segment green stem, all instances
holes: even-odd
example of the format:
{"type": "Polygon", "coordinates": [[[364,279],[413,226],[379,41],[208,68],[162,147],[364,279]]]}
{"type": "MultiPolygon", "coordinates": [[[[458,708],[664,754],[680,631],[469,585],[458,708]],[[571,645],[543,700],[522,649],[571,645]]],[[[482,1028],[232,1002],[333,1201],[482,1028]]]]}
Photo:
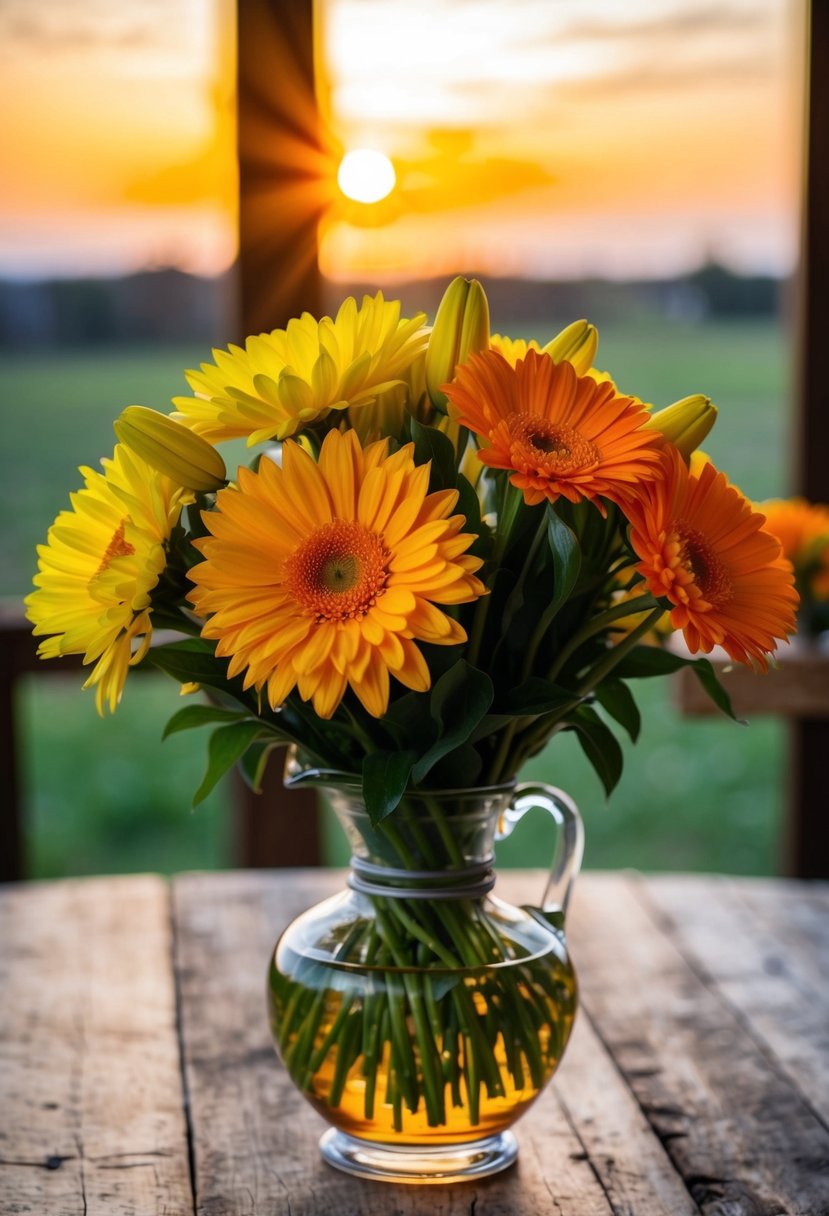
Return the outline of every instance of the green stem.
{"type": "MultiPolygon", "coordinates": [[[[566,660],[588,638],[598,632],[613,620],[644,611],[655,605],[647,617],[619,643],[609,649],[596,666],[589,672],[574,694],[573,704],[544,717],[536,729],[530,731],[514,758],[513,767],[517,770],[536,745],[552,732],[553,728],[562,721],[574,706],[596,687],[634,645],[649,631],[664,612],[664,608],[648,595],[608,610],[578,633],[562,651],[547,678],[553,680],[566,660]],[[601,619],[602,624],[592,628],[601,619]]],[[[490,782],[495,783],[503,779],[502,773],[522,720],[515,719],[502,736],[500,747],[490,771],[490,782]]]]}
{"type": "Polygon", "coordinates": [[[437,827],[441,839],[446,849],[447,855],[453,866],[462,867],[464,863],[463,852],[451,828],[448,820],[438,800],[425,793],[422,797],[423,805],[428,809],[430,816],[437,827]]]}
{"type": "Polygon", "coordinates": [[[352,1014],[347,1019],[337,1044],[335,1069],[328,1101],[331,1106],[335,1107],[339,1105],[350,1068],[354,1063],[357,1057],[359,1049],[358,1044],[360,1037],[360,1019],[359,1014],[352,1014]]]}
{"type": "MultiPolygon", "coordinates": [[[[523,502],[523,493],[513,488],[506,478],[502,504],[498,519],[495,543],[490,560],[493,574],[497,574],[513,528],[523,502]]],[[[469,645],[466,657],[470,666],[476,666],[479,657],[492,595],[481,596],[476,605],[470,635],[469,645]]]]}
{"type": "Polygon", "coordinates": [[[579,630],[571,638],[560,651],[547,673],[547,679],[554,682],[568,660],[583,643],[602,631],[613,621],[645,611],[656,606],[657,602],[651,595],[647,594],[636,599],[615,605],[591,619],[579,630]]]}
{"type": "Polygon", "coordinates": [[[664,608],[658,604],[639,625],[620,642],[611,648],[587,675],[579,687],[579,696],[583,697],[597,686],[636,644],[642,637],[648,633],[664,613],[664,608]]]}

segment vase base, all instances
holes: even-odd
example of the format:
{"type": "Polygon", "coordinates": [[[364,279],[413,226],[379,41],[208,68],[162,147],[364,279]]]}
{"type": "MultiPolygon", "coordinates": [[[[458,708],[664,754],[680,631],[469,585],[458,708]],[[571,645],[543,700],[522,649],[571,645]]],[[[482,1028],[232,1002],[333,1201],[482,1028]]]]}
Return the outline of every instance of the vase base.
{"type": "Polygon", "coordinates": [[[332,1166],[355,1176],[373,1180],[414,1184],[441,1184],[471,1180],[496,1173],[509,1167],[516,1160],[518,1148],[515,1136],[508,1131],[465,1144],[449,1145],[379,1145],[332,1128],[323,1134],[320,1143],[322,1157],[332,1166]]]}

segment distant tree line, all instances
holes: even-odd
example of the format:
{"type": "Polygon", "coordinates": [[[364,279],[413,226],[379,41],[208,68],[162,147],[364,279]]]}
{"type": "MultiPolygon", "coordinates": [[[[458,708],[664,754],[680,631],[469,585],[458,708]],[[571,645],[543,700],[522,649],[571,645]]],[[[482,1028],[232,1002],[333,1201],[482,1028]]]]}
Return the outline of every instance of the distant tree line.
{"type": "MultiPolygon", "coordinates": [[[[170,268],[115,278],[56,279],[34,282],[0,280],[0,349],[52,346],[77,346],[201,341],[222,345],[245,337],[239,330],[235,277],[232,273],[216,278],[200,278],[170,268]]],[[[773,317],[779,313],[787,297],[790,281],[766,276],[740,276],[717,264],[709,264],[690,274],[669,279],[620,282],[593,280],[549,282],[484,276],[495,327],[506,328],[511,322],[566,322],[582,315],[600,324],[637,314],[658,313],[679,319],[773,317]]],[[[445,277],[396,285],[386,293],[402,299],[407,312],[423,309],[433,315],[445,286],[445,277]]],[[[374,293],[377,284],[330,284],[327,293],[332,310],[345,294],[374,293]]]]}
{"type": "MultiPolygon", "coordinates": [[[[740,276],[713,262],[683,276],[654,280],[615,281],[596,279],[569,281],[541,281],[483,276],[495,329],[507,328],[508,324],[534,321],[562,325],[583,316],[600,325],[639,315],[661,314],[678,320],[697,321],[707,318],[774,318],[787,308],[791,289],[791,280],[767,276],[740,276]]],[[[444,278],[395,285],[394,295],[401,298],[408,313],[420,308],[433,316],[446,284],[444,278]]],[[[371,285],[358,283],[346,285],[354,295],[377,290],[371,285]]],[[[332,302],[344,293],[342,284],[331,295],[332,302]]]]}
{"type": "Polygon", "coordinates": [[[50,345],[77,346],[202,341],[226,345],[229,333],[235,333],[237,313],[234,276],[230,274],[215,278],[192,276],[173,269],[137,273],[119,278],[56,279],[34,282],[0,280],[0,349],[50,345]]]}

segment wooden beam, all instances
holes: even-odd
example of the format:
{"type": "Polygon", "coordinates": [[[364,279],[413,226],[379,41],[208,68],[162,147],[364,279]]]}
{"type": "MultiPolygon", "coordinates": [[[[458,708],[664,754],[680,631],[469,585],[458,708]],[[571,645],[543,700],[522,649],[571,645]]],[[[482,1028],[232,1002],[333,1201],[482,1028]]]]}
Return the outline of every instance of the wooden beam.
{"type": "Polygon", "coordinates": [[[270,757],[259,795],[255,793],[237,776],[234,797],[234,810],[236,834],[236,848],[238,863],[247,868],[293,867],[319,865],[322,861],[321,829],[317,792],[312,789],[285,790],[283,783],[284,750],[278,749],[270,757]]]}
{"type": "MultiPolygon", "coordinates": [[[[826,336],[829,331],[829,107],[829,76],[825,70],[829,57],[829,4],[812,2],[807,47],[807,87],[799,342],[799,389],[795,484],[798,492],[813,501],[829,502],[829,382],[825,373],[826,336]]],[[[829,753],[829,719],[814,720],[795,719],[790,726],[790,779],[786,850],[786,872],[803,877],[829,877],[829,819],[825,813],[826,791],[826,757],[829,753]]]]}
{"type": "MultiPolygon", "coordinates": [[[[313,0],[238,0],[239,273],[241,338],[280,327],[306,310],[318,317],[322,312],[322,290],[318,262],[318,230],[320,219],[330,201],[335,175],[335,151],[324,134],[317,98],[313,0]]],[[[251,868],[318,864],[321,860],[320,828],[316,793],[312,789],[289,793],[282,788],[281,752],[270,760],[261,795],[254,795],[239,779],[237,788],[235,845],[240,863],[251,868]]]]}
{"type": "Polygon", "coordinates": [[[239,254],[242,337],[280,327],[304,310],[319,316],[322,298],[318,259],[318,224],[330,198],[334,178],[330,152],[325,148],[316,96],[313,12],[313,0],[238,0],[238,144],[240,187],[240,245],[239,254]]]}

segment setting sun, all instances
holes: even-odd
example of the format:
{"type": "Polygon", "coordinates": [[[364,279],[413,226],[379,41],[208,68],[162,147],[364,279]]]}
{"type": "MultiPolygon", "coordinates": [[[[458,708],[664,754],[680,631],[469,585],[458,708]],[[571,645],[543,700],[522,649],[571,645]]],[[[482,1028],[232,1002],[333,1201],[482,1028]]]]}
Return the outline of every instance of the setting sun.
{"type": "Polygon", "coordinates": [[[368,204],[378,202],[390,194],[396,183],[396,176],[394,166],[387,156],[378,151],[369,149],[357,149],[346,154],[340,164],[337,177],[341,192],[351,200],[368,204]]]}

